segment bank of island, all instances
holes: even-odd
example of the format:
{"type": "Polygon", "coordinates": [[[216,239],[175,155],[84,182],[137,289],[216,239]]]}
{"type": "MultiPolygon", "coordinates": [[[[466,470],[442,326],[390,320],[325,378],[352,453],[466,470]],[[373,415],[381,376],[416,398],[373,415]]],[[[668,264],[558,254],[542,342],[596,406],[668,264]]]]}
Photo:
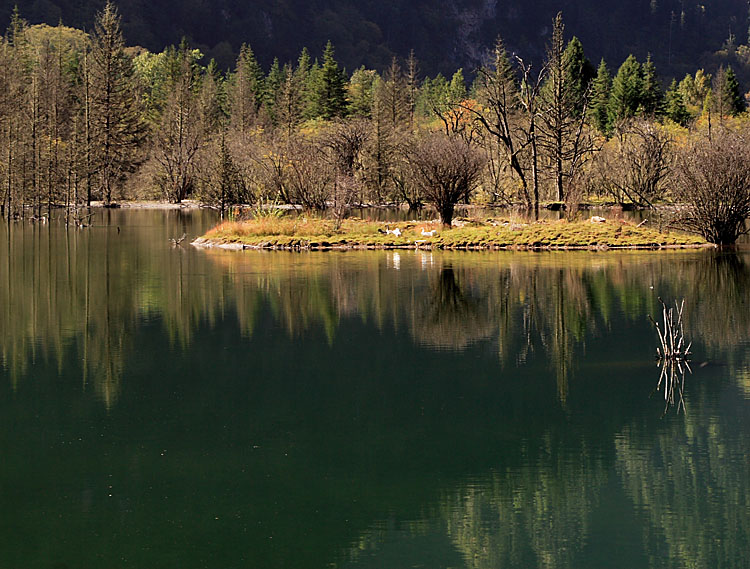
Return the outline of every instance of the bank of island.
{"type": "Polygon", "coordinates": [[[679,232],[661,232],[643,225],[621,220],[592,217],[583,221],[540,221],[528,223],[499,219],[471,220],[459,220],[450,227],[444,227],[437,221],[378,222],[355,219],[333,220],[301,216],[297,217],[275,217],[223,222],[192,242],[194,246],[236,249],[299,250],[361,249],[453,249],[484,250],[646,249],[712,247],[700,237],[679,232]]]}

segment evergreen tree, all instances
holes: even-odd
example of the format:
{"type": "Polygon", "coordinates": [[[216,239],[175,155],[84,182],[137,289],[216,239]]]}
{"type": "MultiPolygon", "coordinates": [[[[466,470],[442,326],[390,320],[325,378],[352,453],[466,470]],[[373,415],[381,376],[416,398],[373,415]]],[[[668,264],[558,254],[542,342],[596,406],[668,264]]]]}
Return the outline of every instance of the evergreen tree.
{"type": "Polygon", "coordinates": [[[348,87],[348,97],[349,103],[348,110],[348,114],[352,116],[370,118],[372,109],[374,94],[374,86],[378,76],[374,70],[369,70],[362,66],[353,73],[350,79],[348,87]]]}
{"type": "Polygon", "coordinates": [[[596,75],[596,71],[590,62],[585,56],[582,45],[579,39],[574,36],[568,43],[563,54],[563,64],[566,76],[564,80],[571,100],[575,102],[573,111],[575,116],[579,116],[583,110],[583,105],[585,101],[585,95],[592,81],[596,75]]]}
{"type": "Polygon", "coordinates": [[[459,68],[452,77],[448,87],[448,94],[452,103],[459,103],[466,99],[468,93],[465,80],[463,73],[463,69],[459,68]]]}
{"type": "Polygon", "coordinates": [[[630,55],[621,66],[612,83],[608,111],[608,122],[610,127],[622,120],[636,115],[642,103],[643,85],[641,66],[633,55],[630,55]]]}
{"type": "Polygon", "coordinates": [[[666,93],[666,105],[665,112],[667,117],[674,122],[682,126],[686,126],[691,117],[683,101],[682,94],[676,79],[674,79],[666,93]]]}
{"type": "Polygon", "coordinates": [[[329,41],[326,46],[323,56],[323,63],[320,69],[320,75],[314,86],[317,92],[317,100],[320,106],[320,116],[326,120],[345,115],[347,103],[346,98],[346,80],[343,71],[339,67],[334,57],[334,49],[333,44],[329,41]]]}
{"type": "Polygon", "coordinates": [[[418,63],[413,50],[411,50],[408,58],[405,76],[406,86],[407,112],[408,112],[410,128],[413,128],[415,111],[419,92],[418,77],[419,74],[418,63]]]}
{"type": "Polygon", "coordinates": [[[646,61],[642,67],[642,77],[641,112],[646,116],[652,117],[662,113],[663,109],[664,97],[659,82],[655,66],[649,53],[646,61]]]}
{"type": "Polygon", "coordinates": [[[730,115],[735,116],[745,111],[746,107],[744,98],[741,93],[736,75],[732,67],[727,67],[725,74],[725,79],[723,83],[723,90],[721,95],[727,102],[727,108],[730,115]]]}
{"type": "MultiPolygon", "coordinates": [[[[571,42],[565,48],[564,41],[564,26],[561,13],[558,13],[553,23],[553,31],[551,41],[547,48],[547,54],[545,64],[546,74],[535,110],[539,120],[533,124],[538,126],[538,145],[544,153],[554,184],[555,199],[562,202],[566,198],[565,179],[571,176],[581,162],[582,152],[588,150],[588,137],[583,136],[583,112],[588,103],[588,91],[584,74],[585,58],[579,41],[571,42]]],[[[532,147],[532,154],[536,148],[532,147]]]]}
{"type": "Polygon", "coordinates": [[[278,58],[274,58],[269,72],[264,81],[264,94],[263,101],[274,119],[274,109],[281,85],[284,80],[284,75],[278,58]]]}
{"type": "Polygon", "coordinates": [[[596,77],[593,82],[590,116],[595,127],[603,134],[609,133],[609,102],[612,83],[612,79],[604,58],[602,59],[598,67],[596,77]]]}
{"type": "Polygon", "coordinates": [[[265,97],[264,85],[265,81],[265,76],[250,46],[243,44],[238,57],[234,74],[231,78],[229,90],[230,112],[232,122],[235,128],[246,132],[256,121],[265,97]]]}
{"type": "Polygon", "coordinates": [[[294,70],[294,82],[299,90],[300,120],[306,120],[314,117],[313,113],[310,83],[310,77],[312,65],[309,52],[305,46],[302,50],[298,59],[297,66],[294,70]]]}
{"type": "Polygon", "coordinates": [[[201,120],[205,128],[208,133],[215,133],[225,126],[225,122],[228,117],[226,106],[226,94],[224,81],[222,75],[219,71],[215,60],[211,59],[204,72],[200,86],[200,103],[199,107],[202,116],[201,120]]]}
{"type": "Polygon", "coordinates": [[[282,72],[284,78],[280,87],[279,93],[276,99],[275,113],[276,123],[288,137],[291,137],[296,126],[301,122],[303,113],[304,93],[304,83],[302,75],[297,73],[290,64],[286,64],[283,69],[282,72]]]}
{"type": "Polygon", "coordinates": [[[304,86],[305,90],[305,103],[303,116],[305,120],[315,119],[323,115],[323,104],[322,97],[324,93],[322,74],[322,69],[316,59],[310,66],[305,78],[304,86]]]}

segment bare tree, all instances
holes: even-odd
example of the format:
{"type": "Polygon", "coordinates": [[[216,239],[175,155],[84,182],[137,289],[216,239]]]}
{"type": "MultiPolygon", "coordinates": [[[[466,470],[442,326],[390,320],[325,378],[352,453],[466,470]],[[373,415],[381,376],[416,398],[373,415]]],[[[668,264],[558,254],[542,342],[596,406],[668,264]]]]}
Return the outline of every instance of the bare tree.
{"type": "Polygon", "coordinates": [[[546,65],[536,75],[532,74],[532,66],[525,64],[521,58],[517,58],[522,72],[522,79],[519,100],[525,120],[519,130],[523,135],[521,148],[528,148],[530,152],[530,158],[531,178],[534,216],[538,219],[540,194],[539,189],[539,155],[538,146],[539,138],[537,128],[537,122],[540,114],[538,103],[539,95],[543,79],[546,73],[546,65]]]}
{"type": "Polygon", "coordinates": [[[585,157],[593,151],[593,142],[584,127],[589,97],[589,89],[582,84],[584,73],[584,60],[570,59],[564,46],[562,14],[558,13],[554,21],[551,42],[547,49],[546,68],[546,79],[540,92],[539,111],[539,143],[549,162],[549,167],[554,183],[555,197],[560,203],[566,200],[565,181],[574,178],[582,166],[585,157]]]}
{"type": "Polygon", "coordinates": [[[417,143],[410,158],[410,162],[415,183],[419,185],[422,194],[428,202],[432,203],[437,210],[441,220],[446,227],[451,225],[456,204],[468,198],[478,183],[483,166],[481,155],[472,145],[460,138],[438,134],[426,137],[417,143]]]}
{"type": "Polygon", "coordinates": [[[519,141],[517,115],[520,111],[520,95],[515,73],[513,69],[501,38],[498,37],[495,45],[493,66],[479,68],[477,78],[479,105],[468,105],[464,108],[472,114],[488,135],[497,142],[498,148],[502,148],[511,170],[518,176],[521,185],[520,194],[528,210],[533,209],[533,200],[528,187],[527,171],[522,162],[522,154],[528,144],[528,139],[519,141]]]}
{"type": "Polygon", "coordinates": [[[593,172],[595,185],[621,203],[631,202],[635,205],[652,207],[654,200],[663,196],[673,160],[671,137],[655,124],[641,120],[634,120],[623,124],[617,129],[616,134],[596,158],[593,172]]]}
{"type": "Polygon", "coordinates": [[[677,198],[686,204],[687,208],[681,220],[685,227],[699,233],[709,242],[721,245],[734,244],[740,235],[747,233],[746,221],[750,214],[750,137],[747,132],[737,132],[726,129],[718,129],[711,140],[701,139],[693,143],[685,152],[681,153],[677,162],[675,191],[677,198]]]}

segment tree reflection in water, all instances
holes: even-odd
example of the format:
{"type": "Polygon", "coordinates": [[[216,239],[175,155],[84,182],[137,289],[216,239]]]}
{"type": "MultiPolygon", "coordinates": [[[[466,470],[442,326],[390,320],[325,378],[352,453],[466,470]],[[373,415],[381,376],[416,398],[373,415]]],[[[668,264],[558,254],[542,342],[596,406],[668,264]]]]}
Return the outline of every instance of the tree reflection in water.
{"type": "Polygon", "coordinates": [[[473,296],[477,291],[470,289],[464,290],[459,282],[456,272],[451,264],[444,264],[439,270],[437,278],[431,281],[429,292],[414,308],[411,332],[416,342],[423,345],[439,348],[447,348],[462,350],[472,343],[492,336],[496,326],[488,310],[482,310],[481,296],[473,296]]]}

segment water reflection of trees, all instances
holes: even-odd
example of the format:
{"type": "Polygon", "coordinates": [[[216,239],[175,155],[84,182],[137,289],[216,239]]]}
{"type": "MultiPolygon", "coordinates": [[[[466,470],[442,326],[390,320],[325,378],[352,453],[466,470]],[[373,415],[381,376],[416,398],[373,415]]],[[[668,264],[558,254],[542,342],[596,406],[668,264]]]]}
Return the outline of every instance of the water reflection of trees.
{"type": "Polygon", "coordinates": [[[430,290],[413,306],[412,315],[411,332],[415,341],[423,345],[441,348],[463,349],[472,342],[492,336],[495,328],[495,322],[491,319],[492,313],[479,289],[471,286],[462,286],[456,271],[450,264],[441,266],[436,276],[431,274],[430,290]]]}
{"type": "MultiPolygon", "coordinates": [[[[4,226],[0,238],[4,246],[0,261],[0,301],[5,315],[0,321],[0,355],[13,383],[17,384],[27,376],[32,364],[43,362],[55,363],[60,371],[67,366],[78,367],[83,387],[94,391],[107,406],[113,404],[119,393],[128,358],[134,356],[130,348],[136,328],[157,316],[162,319],[166,330],[173,342],[187,347],[193,330],[202,319],[216,321],[224,299],[220,275],[192,275],[191,256],[185,251],[172,251],[167,247],[154,246],[154,242],[166,244],[173,225],[162,222],[148,228],[130,229],[127,216],[116,219],[119,225],[97,224],[85,232],[55,224],[46,226],[15,224],[4,226]]],[[[150,212],[150,216],[165,217],[179,221],[178,212],[150,212]]]]}
{"type": "Polygon", "coordinates": [[[743,428],[735,429],[712,410],[698,410],[693,406],[682,421],[672,423],[655,434],[637,423],[629,426],[616,436],[617,463],[625,489],[648,523],[644,525],[643,537],[652,566],[679,567],[736,567],[739,559],[745,559],[750,535],[750,495],[747,490],[750,473],[747,457],[750,452],[743,428]]]}
{"type": "Polygon", "coordinates": [[[305,254],[198,251],[166,247],[168,236],[182,232],[172,223],[129,232],[124,217],[122,234],[112,227],[96,227],[85,233],[31,226],[5,227],[5,250],[0,268],[0,299],[5,309],[0,352],[14,382],[27,373],[29,363],[39,359],[62,362],[72,347],[82,362],[83,381],[91,381],[104,400],[111,404],[121,386],[130,339],[137,328],[158,318],[173,344],[186,349],[201,322],[212,326],[230,312],[236,316],[243,335],[255,334],[261,312],[267,309],[292,338],[320,326],[333,343],[342,318],[357,318],[384,331],[407,331],[418,345],[461,351],[480,341],[493,341],[502,365],[523,365],[537,356],[547,361],[556,380],[559,400],[567,401],[571,371],[591,340],[609,332],[615,313],[637,321],[656,309],[656,295],[685,297],[689,336],[716,350],[738,343],[750,327],[750,312],[744,309],[750,289],[750,269],[743,255],[711,253],[607,254],[577,253],[556,254],[389,252],[305,254]]]}
{"type": "MultiPolygon", "coordinates": [[[[548,434],[544,436],[543,451],[534,457],[524,457],[524,466],[507,468],[493,473],[488,485],[467,485],[444,500],[442,512],[448,534],[463,555],[468,567],[479,569],[506,567],[572,567],[587,538],[590,513],[597,501],[602,485],[606,480],[606,473],[599,459],[595,459],[583,448],[575,453],[548,434]]],[[[529,454],[531,450],[524,447],[524,453],[529,454]]]]}
{"type": "Polygon", "coordinates": [[[589,537],[591,511],[597,506],[602,488],[606,483],[608,474],[605,462],[587,447],[573,444],[558,433],[548,433],[539,440],[523,441],[514,457],[501,457],[501,463],[484,479],[458,484],[444,493],[434,511],[425,512],[424,519],[403,523],[396,527],[393,521],[376,522],[372,528],[364,532],[345,556],[356,565],[363,550],[375,558],[394,531],[414,536],[428,533],[444,535],[463,558],[463,566],[474,569],[495,569],[503,567],[574,567],[589,537]]]}

